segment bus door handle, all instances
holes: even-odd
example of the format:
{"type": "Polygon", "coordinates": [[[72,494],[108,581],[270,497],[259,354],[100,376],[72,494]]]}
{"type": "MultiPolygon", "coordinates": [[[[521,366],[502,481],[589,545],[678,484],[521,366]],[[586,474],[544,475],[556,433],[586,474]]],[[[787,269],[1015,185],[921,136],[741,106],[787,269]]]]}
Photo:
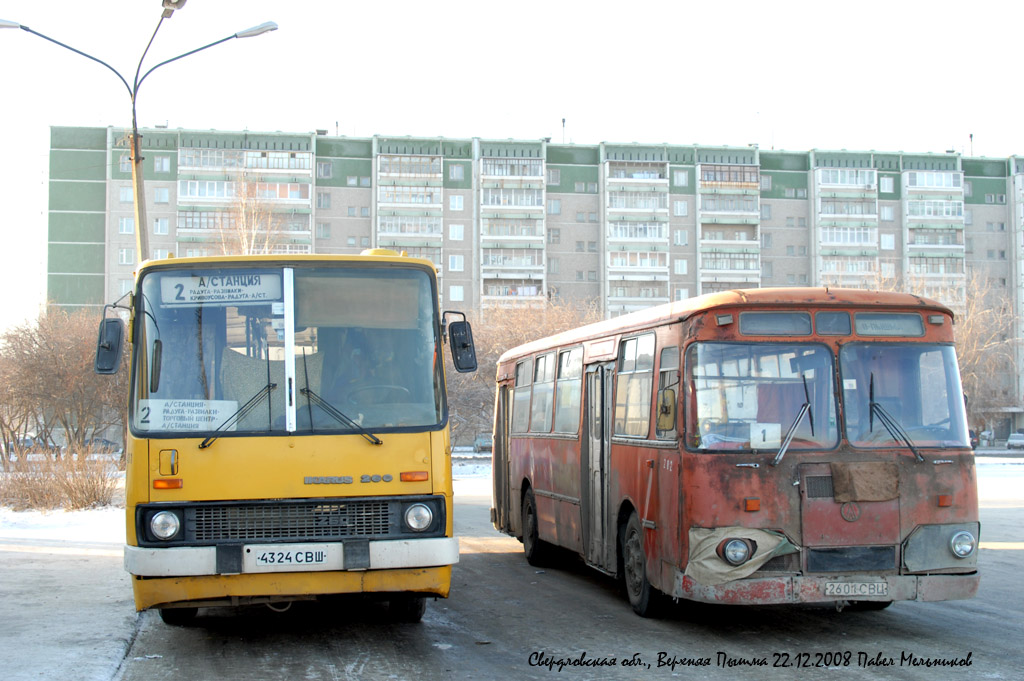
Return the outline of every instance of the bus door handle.
{"type": "Polygon", "coordinates": [[[649,470],[646,494],[644,505],[643,518],[641,522],[642,526],[648,529],[656,529],[656,525],[654,521],[648,519],[649,505],[652,487],[655,464],[655,460],[651,459],[645,462],[645,463],[649,470]]]}

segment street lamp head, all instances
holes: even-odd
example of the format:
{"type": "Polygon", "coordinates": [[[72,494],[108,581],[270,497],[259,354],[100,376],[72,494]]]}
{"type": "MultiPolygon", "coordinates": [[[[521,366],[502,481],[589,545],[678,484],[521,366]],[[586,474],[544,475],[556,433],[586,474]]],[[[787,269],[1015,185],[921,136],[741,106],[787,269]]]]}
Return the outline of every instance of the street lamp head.
{"type": "Polygon", "coordinates": [[[267,32],[273,31],[278,29],[278,25],[274,22],[266,22],[257,26],[237,32],[234,36],[236,38],[245,38],[257,36],[267,32]]]}
{"type": "Polygon", "coordinates": [[[19,23],[12,21],[4,20],[0,19],[0,28],[23,28],[19,23]]]}

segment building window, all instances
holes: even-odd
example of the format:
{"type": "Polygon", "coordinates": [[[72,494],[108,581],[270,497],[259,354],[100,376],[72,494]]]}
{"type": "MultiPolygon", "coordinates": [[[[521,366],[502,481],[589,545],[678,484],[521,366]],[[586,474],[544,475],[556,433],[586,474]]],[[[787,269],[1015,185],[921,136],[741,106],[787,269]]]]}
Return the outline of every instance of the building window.
{"type": "Polygon", "coordinates": [[[880,234],[880,246],[882,250],[895,250],[895,234],[880,234]]]}
{"type": "Polygon", "coordinates": [[[784,188],[784,197],[790,199],[795,198],[796,194],[795,188],[784,188]]]}
{"type": "Polygon", "coordinates": [[[460,272],[464,270],[464,255],[449,255],[449,265],[448,270],[451,272],[460,272]]]}
{"type": "Polygon", "coordinates": [[[354,236],[349,236],[347,239],[347,245],[351,247],[355,247],[356,245],[356,237],[354,236]]]}
{"type": "Polygon", "coordinates": [[[130,234],[134,233],[134,217],[120,217],[118,220],[118,232],[121,234],[130,234]]]}
{"type": "Polygon", "coordinates": [[[588,182],[586,188],[587,193],[597,193],[598,189],[598,183],[594,182],[588,182]]]}
{"type": "Polygon", "coordinates": [[[463,181],[465,176],[465,169],[463,165],[459,164],[453,164],[449,166],[449,179],[453,181],[463,181]]]}
{"type": "Polygon", "coordinates": [[[587,277],[588,281],[593,281],[591,282],[597,281],[597,272],[595,271],[588,271],[587,273],[587,277]]]}
{"type": "Polygon", "coordinates": [[[679,217],[684,217],[688,216],[688,200],[678,200],[673,202],[673,215],[679,217]]]}
{"type": "Polygon", "coordinates": [[[316,238],[322,239],[326,239],[330,238],[330,223],[324,222],[318,222],[316,225],[316,238]]]}
{"type": "Polygon", "coordinates": [[[588,213],[588,221],[591,223],[597,223],[598,221],[598,217],[596,212],[592,212],[588,213]]]}
{"type": "Polygon", "coordinates": [[[331,205],[331,195],[327,192],[317,192],[316,207],[319,209],[330,209],[331,205]]]}
{"type": "Polygon", "coordinates": [[[128,154],[121,154],[119,161],[119,171],[124,173],[128,173],[132,172],[132,165],[130,157],[128,154]]]}
{"type": "Polygon", "coordinates": [[[880,218],[881,221],[894,221],[894,206],[879,206],[880,218]]]}
{"type": "Polygon", "coordinates": [[[169,256],[169,249],[164,249],[154,248],[152,256],[154,260],[167,259],[169,256]]]}
{"type": "Polygon", "coordinates": [[[770,278],[773,276],[772,263],[770,262],[762,261],[761,266],[761,276],[765,278],[770,278]]]}
{"type": "Polygon", "coordinates": [[[352,187],[358,186],[358,180],[359,182],[358,176],[346,176],[346,185],[352,187]]]}
{"type": "Polygon", "coordinates": [[[797,220],[797,226],[802,228],[806,228],[807,224],[806,219],[805,217],[798,217],[797,220]]]}
{"type": "Polygon", "coordinates": [[[364,236],[360,238],[361,247],[365,248],[370,246],[370,241],[369,237],[364,236]]]}
{"type": "Polygon", "coordinates": [[[131,291],[134,283],[132,279],[119,279],[119,289],[121,296],[131,291]]]}
{"type": "Polygon", "coordinates": [[[561,203],[560,199],[549,199],[547,203],[547,213],[551,215],[561,215],[561,203]]]}
{"type": "Polygon", "coordinates": [[[358,212],[357,207],[353,206],[348,206],[347,209],[347,216],[350,217],[356,217],[358,216],[358,212]]]}
{"type": "Polygon", "coordinates": [[[169,203],[169,189],[165,187],[160,188],[155,188],[154,193],[154,202],[157,204],[165,204],[169,203]]]}
{"type": "Polygon", "coordinates": [[[674,230],[673,235],[673,244],[677,246],[688,246],[688,230],[674,230]]]}
{"type": "Polygon", "coordinates": [[[547,169],[547,179],[546,183],[550,185],[556,185],[560,184],[560,169],[547,169]]]}
{"type": "Polygon", "coordinates": [[[790,216],[786,217],[785,222],[786,227],[794,227],[795,225],[795,219],[793,216],[790,216]]]}
{"type": "Polygon", "coordinates": [[[560,244],[560,228],[549,228],[547,231],[547,242],[550,244],[560,244]]]}
{"type": "Polygon", "coordinates": [[[973,185],[972,181],[965,181],[963,184],[964,195],[969,198],[973,196],[973,185]]]}
{"type": "Polygon", "coordinates": [[[673,170],[673,184],[678,187],[683,187],[688,186],[689,182],[689,175],[688,171],[684,170],[673,170]]]}
{"type": "Polygon", "coordinates": [[[798,199],[806,199],[807,197],[807,189],[805,188],[799,188],[801,189],[797,189],[796,194],[798,199]]]}
{"type": "Polygon", "coordinates": [[[371,187],[371,176],[359,176],[359,186],[369,188],[367,187],[371,187]]]}
{"type": "Polygon", "coordinates": [[[689,288],[675,288],[675,301],[684,300],[689,298],[689,288]]]}
{"type": "Polygon", "coordinates": [[[882,193],[894,193],[894,177],[888,177],[884,176],[879,178],[879,191],[882,193]]]}
{"type": "Polygon", "coordinates": [[[586,216],[585,212],[577,212],[576,215],[576,222],[578,223],[582,223],[586,221],[586,216]]]}
{"type": "Polygon", "coordinates": [[[575,242],[575,252],[579,252],[581,253],[585,251],[585,242],[581,240],[575,242]]]}
{"type": "Polygon", "coordinates": [[[964,222],[965,226],[973,226],[973,210],[964,210],[964,222]]]}
{"type": "Polygon", "coordinates": [[[587,244],[587,248],[588,252],[595,253],[597,252],[597,242],[595,241],[588,241],[587,244]]]}
{"type": "Polygon", "coordinates": [[[159,218],[155,218],[153,224],[153,233],[156,235],[169,235],[169,218],[165,217],[161,217],[159,218]]]}
{"type": "Polygon", "coordinates": [[[170,173],[170,157],[165,155],[158,155],[154,157],[154,172],[161,173],[170,173]]]}
{"type": "Polygon", "coordinates": [[[449,227],[449,240],[460,241],[464,239],[464,225],[460,224],[451,224],[449,227]]]}
{"type": "Polygon", "coordinates": [[[120,202],[124,203],[128,203],[133,201],[133,188],[130,186],[125,186],[119,188],[119,198],[120,202]]]}
{"type": "Polygon", "coordinates": [[[460,302],[464,301],[464,287],[461,285],[451,285],[449,288],[449,302],[460,302]]]}
{"type": "Polygon", "coordinates": [[[449,210],[454,211],[462,211],[464,208],[464,198],[462,195],[454,194],[449,196],[449,210]]]}
{"type": "Polygon", "coordinates": [[[118,256],[118,263],[121,265],[134,265],[134,248],[120,248],[118,256]]]}
{"type": "Polygon", "coordinates": [[[365,218],[370,216],[370,210],[369,206],[364,206],[360,207],[360,217],[364,217],[365,218]]]}
{"type": "Polygon", "coordinates": [[[333,162],[329,161],[318,161],[316,166],[317,178],[325,179],[329,179],[333,177],[333,162]]]}
{"type": "Polygon", "coordinates": [[[583,182],[575,182],[574,187],[574,191],[578,193],[584,193],[585,191],[585,183],[583,182]]]}
{"type": "Polygon", "coordinates": [[[559,274],[560,263],[558,258],[548,258],[547,265],[548,263],[548,274],[559,274]]]}
{"type": "Polygon", "coordinates": [[[674,273],[677,275],[684,275],[688,274],[688,260],[684,259],[675,259],[674,262],[674,273]]]}
{"type": "Polygon", "coordinates": [[[761,246],[766,249],[771,248],[772,244],[772,234],[768,233],[761,233],[761,246]]]}
{"type": "Polygon", "coordinates": [[[761,175],[760,180],[760,186],[762,191],[771,191],[772,187],[772,177],[769,175],[761,175]]]}
{"type": "Polygon", "coordinates": [[[761,207],[760,214],[761,220],[771,220],[771,204],[762,204],[761,207]]]}
{"type": "Polygon", "coordinates": [[[789,246],[786,246],[786,255],[789,256],[794,256],[795,254],[795,247],[791,245],[787,245],[789,246]]]}

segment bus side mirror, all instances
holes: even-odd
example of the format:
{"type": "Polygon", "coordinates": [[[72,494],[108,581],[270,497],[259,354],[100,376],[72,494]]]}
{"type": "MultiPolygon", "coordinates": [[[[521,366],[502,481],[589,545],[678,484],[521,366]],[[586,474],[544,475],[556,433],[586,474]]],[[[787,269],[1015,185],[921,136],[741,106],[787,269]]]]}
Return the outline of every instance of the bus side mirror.
{"type": "Polygon", "coordinates": [[[659,393],[658,411],[656,428],[659,431],[665,432],[674,430],[676,422],[676,391],[673,389],[665,389],[659,393]]]}
{"type": "Polygon", "coordinates": [[[96,374],[116,374],[119,368],[123,346],[124,330],[123,320],[116,318],[103,318],[100,323],[94,369],[96,374]]]}
{"type": "Polygon", "coordinates": [[[450,340],[453,363],[458,372],[463,373],[477,371],[477,362],[470,324],[466,321],[453,321],[448,326],[448,332],[450,340]]]}

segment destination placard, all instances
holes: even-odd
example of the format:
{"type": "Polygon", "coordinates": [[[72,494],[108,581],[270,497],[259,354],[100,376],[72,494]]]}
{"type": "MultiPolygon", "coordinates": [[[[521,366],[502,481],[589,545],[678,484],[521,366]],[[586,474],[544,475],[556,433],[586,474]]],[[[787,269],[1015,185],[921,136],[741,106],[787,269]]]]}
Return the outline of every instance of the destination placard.
{"type": "Polygon", "coordinates": [[[191,306],[199,304],[216,305],[240,305],[263,304],[281,300],[282,294],[281,275],[276,273],[226,272],[225,273],[201,274],[190,276],[165,276],[161,278],[161,303],[166,306],[191,306]]]}
{"type": "MultiPolygon", "coordinates": [[[[238,410],[238,402],[233,400],[170,399],[148,399],[139,401],[136,417],[138,427],[143,430],[183,432],[197,432],[212,431],[220,426],[238,410]]],[[[225,430],[234,430],[234,423],[225,430]]]]}

